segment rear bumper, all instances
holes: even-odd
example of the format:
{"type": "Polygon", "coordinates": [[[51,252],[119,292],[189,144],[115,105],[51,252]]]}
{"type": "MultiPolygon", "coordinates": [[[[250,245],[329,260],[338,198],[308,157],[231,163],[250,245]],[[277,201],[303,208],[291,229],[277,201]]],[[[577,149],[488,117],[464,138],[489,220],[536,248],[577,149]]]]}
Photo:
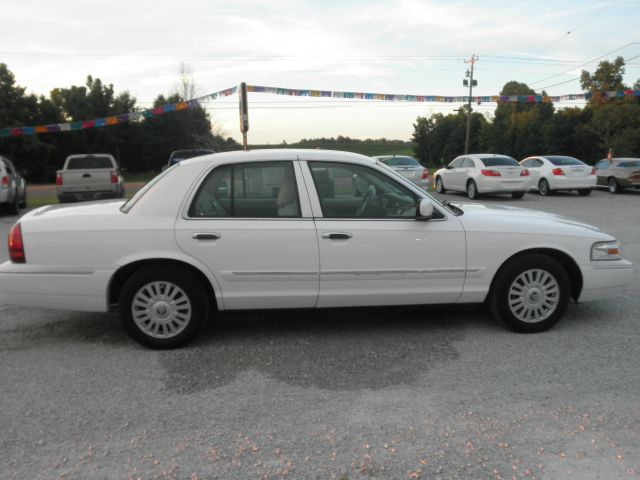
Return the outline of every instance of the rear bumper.
{"type": "Polygon", "coordinates": [[[36,266],[6,262],[0,265],[0,303],[22,306],[82,311],[103,312],[108,311],[107,296],[108,283],[114,271],[109,270],[94,270],[79,268],[36,266]]]}
{"type": "Polygon", "coordinates": [[[633,264],[625,260],[620,260],[616,261],[611,261],[601,262],[602,264],[595,264],[580,267],[583,275],[583,288],[578,300],[581,302],[601,299],[615,296],[623,292],[633,281],[633,264]]]}
{"type": "Polygon", "coordinates": [[[476,179],[477,188],[479,193],[502,193],[525,192],[529,189],[530,183],[529,177],[516,177],[507,179],[500,177],[484,177],[476,179]]]}
{"type": "Polygon", "coordinates": [[[124,187],[120,187],[113,190],[103,191],[80,191],[76,192],[72,191],[71,192],[58,190],[57,196],[60,202],[68,201],[73,201],[92,200],[107,199],[122,198],[124,194],[124,187]]]}
{"type": "Polygon", "coordinates": [[[556,190],[570,190],[587,189],[591,189],[595,188],[596,184],[596,180],[595,176],[586,177],[582,178],[576,178],[556,176],[548,179],[549,183],[551,189],[556,190]]]}

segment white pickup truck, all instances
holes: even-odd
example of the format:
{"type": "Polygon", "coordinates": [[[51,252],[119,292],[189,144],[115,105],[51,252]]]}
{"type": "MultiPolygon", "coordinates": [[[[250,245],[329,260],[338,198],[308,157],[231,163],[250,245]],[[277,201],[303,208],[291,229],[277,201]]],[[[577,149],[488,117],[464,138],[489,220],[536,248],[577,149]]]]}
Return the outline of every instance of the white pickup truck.
{"type": "Polygon", "coordinates": [[[124,194],[124,182],[115,158],[108,154],[80,154],[68,156],[62,169],[56,172],[56,185],[57,197],[61,203],[76,201],[109,198],[122,198],[124,194]]]}

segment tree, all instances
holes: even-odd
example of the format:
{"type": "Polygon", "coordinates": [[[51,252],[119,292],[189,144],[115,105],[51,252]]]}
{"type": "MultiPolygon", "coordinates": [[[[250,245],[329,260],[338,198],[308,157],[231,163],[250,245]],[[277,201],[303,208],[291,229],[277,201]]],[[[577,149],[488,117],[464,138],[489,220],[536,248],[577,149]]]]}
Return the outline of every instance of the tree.
{"type": "Polygon", "coordinates": [[[587,70],[582,70],[580,80],[583,91],[587,92],[596,93],[605,91],[620,90],[625,90],[629,88],[623,82],[623,78],[625,71],[625,62],[623,58],[619,56],[612,62],[605,60],[600,62],[595,72],[591,75],[587,70]]]}

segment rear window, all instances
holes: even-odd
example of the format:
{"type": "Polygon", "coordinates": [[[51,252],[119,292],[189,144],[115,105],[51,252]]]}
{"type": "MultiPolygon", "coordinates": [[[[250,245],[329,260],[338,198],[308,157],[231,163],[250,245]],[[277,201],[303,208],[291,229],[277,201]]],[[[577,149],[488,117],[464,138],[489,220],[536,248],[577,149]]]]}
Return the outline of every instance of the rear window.
{"type": "Polygon", "coordinates": [[[553,165],[560,166],[584,166],[585,163],[577,159],[572,157],[562,156],[548,156],[547,158],[553,165]]]}
{"type": "Polygon", "coordinates": [[[629,168],[640,168],[640,160],[636,161],[625,161],[621,162],[617,165],[618,167],[629,168]]]}
{"type": "Polygon", "coordinates": [[[106,169],[113,168],[113,164],[110,157],[102,156],[93,156],[89,157],[81,157],[73,158],[69,159],[66,165],[66,170],[85,169],[106,169]]]}
{"type": "Polygon", "coordinates": [[[514,159],[510,157],[506,156],[497,156],[489,158],[481,158],[481,160],[486,167],[510,166],[520,166],[520,164],[514,159]]]}
{"type": "Polygon", "coordinates": [[[392,167],[395,166],[419,166],[419,162],[415,159],[411,157],[405,156],[397,156],[386,159],[381,160],[386,164],[392,167]]]}

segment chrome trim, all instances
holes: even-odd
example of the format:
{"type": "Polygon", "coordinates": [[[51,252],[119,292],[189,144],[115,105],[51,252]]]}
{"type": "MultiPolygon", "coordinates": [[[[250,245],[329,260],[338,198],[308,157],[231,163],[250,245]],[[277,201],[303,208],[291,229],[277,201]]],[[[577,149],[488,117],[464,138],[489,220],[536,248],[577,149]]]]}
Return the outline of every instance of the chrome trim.
{"type": "Polygon", "coordinates": [[[302,276],[308,276],[312,275],[317,276],[319,272],[311,271],[301,271],[297,272],[285,271],[238,271],[234,272],[229,272],[235,276],[302,276]]]}
{"type": "Polygon", "coordinates": [[[211,232],[198,232],[192,234],[192,238],[198,240],[216,240],[221,238],[221,235],[217,233],[211,232]]]}
{"type": "Polygon", "coordinates": [[[328,270],[319,272],[322,275],[377,275],[400,274],[464,274],[466,269],[390,269],[388,270],[328,270]]]}
{"type": "Polygon", "coordinates": [[[631,269],[633,268],[633,264],[628,264],[630,265],[595,265],[591,267],[594,269],[631,269]]]}

